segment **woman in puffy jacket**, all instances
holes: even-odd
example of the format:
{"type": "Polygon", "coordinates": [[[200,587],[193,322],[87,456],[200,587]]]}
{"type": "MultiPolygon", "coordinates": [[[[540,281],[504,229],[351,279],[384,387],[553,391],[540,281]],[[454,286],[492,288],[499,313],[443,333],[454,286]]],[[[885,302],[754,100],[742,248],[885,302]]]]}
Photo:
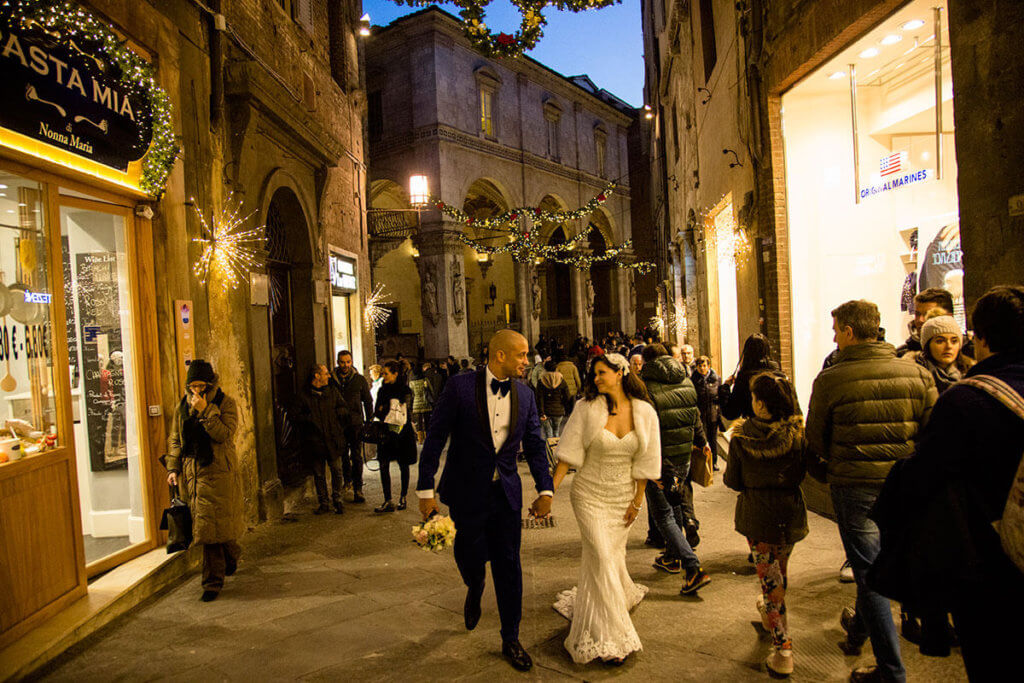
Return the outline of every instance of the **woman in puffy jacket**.
{"type": "Polygon", "coordinates": [[[557,364],[553,361],[548,361],[545,365],[535,390],[536,401],[543,435],[545,439],[559,437],[572,398],[566,382],[561,374],[557,369],[557,364]]]}

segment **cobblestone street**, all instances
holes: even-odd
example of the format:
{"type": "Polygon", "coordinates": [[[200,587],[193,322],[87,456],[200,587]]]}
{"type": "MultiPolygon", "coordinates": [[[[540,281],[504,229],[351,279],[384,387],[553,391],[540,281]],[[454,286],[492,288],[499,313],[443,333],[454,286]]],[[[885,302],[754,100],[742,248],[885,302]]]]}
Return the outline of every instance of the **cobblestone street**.
{"type": "MultiPolygon", "coordinates": [[[[743,541],[731,528],[735,494],[724,487],[719,476],[711,489],[697,489],[697,510],[703,525],[698,553],[714,580],[693,599],[678,596],[681,579],[650,567],[657,552],[643,545],[646,523],[642,515],[629,538],[628,559],[633,578],[652,589],[633,615],[644,649],[620,668],[574,665],[562,646],[568,623],[550,608],[558,590],[574,585],[581,549],[565,486],[554,501],[555,529],[523,530],[524,610],[521,640],[536,662],[530,674],[517,674],[500,656],[497,613],[490,584],[483,600],[484,615],[475,631],[466,633],[462,623],[463,588],[450,552],[428,555],[410,541],[410,526],[418,521],[415,510],[380,516],[371,511],[379,496],[377,474],[368,472],[369,498],[367,505],[348,505],[345,516],[304,514],[299,523],[263,525],[246,538],[244,560],[217,602],[201,604],[198,576],[194,575],[66,654],[41,675],[46,680],[105,681],[128,680],[396,680],[594,680],[617,677],[653,680],[760,680],[768,677],[762,665],[770,640],[760,629],[754,603],[759,587],[743,541]]],[[[843,635],[837,622],[841,608],[853,601],[854,587],[837,582],[842,553],[834,523],[810,514],[811,534],[793,553],[787,601],[795,647],[796,681],[844,680],[853,666],[872,664],[869,645],[861,657],[844,657],[836,645],[843,635]]],[[[924,658],[913,644],[900,641],[911,680],[965,680],[959,652],[946,659],[924,658]]]]}

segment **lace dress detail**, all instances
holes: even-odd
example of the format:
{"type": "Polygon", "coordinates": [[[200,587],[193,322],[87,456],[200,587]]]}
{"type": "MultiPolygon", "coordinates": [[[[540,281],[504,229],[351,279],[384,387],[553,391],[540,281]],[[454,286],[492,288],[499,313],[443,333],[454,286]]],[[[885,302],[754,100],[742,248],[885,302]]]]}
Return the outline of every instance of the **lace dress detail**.
{"type": "Polygon", "coordinates": [[[605,429],[588,450],[585,462],[574,477],[570,498],[580,529],[583,550],[578,585],[559,594],[553,608],[572,622],[565,646],[575,662],[582,664],[597,659],[623,658],[643,648],[629,614],[649,590],[631,580],[626,565],[626,544],[629,531],[623,518],[635,492],[631,466],[639,448],[639,440],[634,431],[620,439],[605,429]]]}

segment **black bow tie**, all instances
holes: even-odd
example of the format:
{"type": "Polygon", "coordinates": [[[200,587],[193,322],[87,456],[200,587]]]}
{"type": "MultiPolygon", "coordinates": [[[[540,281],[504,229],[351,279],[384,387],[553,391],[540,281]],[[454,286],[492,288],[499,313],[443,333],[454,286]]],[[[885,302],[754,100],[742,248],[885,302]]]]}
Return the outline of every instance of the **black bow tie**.
{"type": "Polygon", "coordinates": [[[496,394],[503,398],[509,393],[511,386],[511,379],[507,379],[503,381],[493,378],[491,381],[491,390],[493,394],[496,394]]]}

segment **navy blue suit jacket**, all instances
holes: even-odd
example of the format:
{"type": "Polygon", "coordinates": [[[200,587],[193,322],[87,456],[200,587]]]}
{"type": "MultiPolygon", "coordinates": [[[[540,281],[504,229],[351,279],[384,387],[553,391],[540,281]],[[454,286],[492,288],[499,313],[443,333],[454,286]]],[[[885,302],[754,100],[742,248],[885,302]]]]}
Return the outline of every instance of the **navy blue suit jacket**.
{"type": "Polygon", "coordinates": [[[533,391],[517,379],[512,382],[509,434],[499,451],[494,448],[488,412],[484,370],[450,377],[434,406],[426,439],[420,457],[417,490],[433,490],[441,453],[447,440],[451,439],[445,465],[437,491],[442,502],[461,513],[486,508],[496,467],[502,487],[512,509],[517,511],[522,509],[522,484],[517,467],[517,454],[521,443],[538,491],[552,490],[553,486],[533,391]]]}

